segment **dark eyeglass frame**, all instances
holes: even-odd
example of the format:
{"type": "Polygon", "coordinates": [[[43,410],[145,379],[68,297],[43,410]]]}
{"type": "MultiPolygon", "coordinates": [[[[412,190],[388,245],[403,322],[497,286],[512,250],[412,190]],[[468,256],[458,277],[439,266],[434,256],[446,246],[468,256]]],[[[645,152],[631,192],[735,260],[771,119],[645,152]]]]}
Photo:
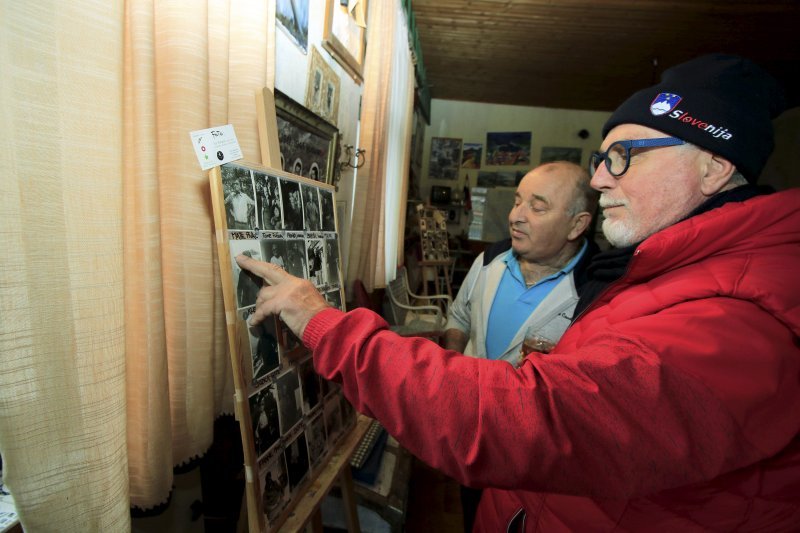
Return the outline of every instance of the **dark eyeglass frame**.
{"type": "Polygon", "coordinates": [[[589,164],[589,173],[593,176],[602,160],[605,164],[606,168],[611,175],[617,178],[622,176],[629,168],[631,157],[630,149],[639,148],[664,147],[688,144],[684,140],[674,137],[642,139],[617,141],[611,144],[605,152],[593,152],[590,157],[589,164]],[[611,165],[608,155],[616,146],[621,146],[625,151],[625,165],[622,171],[618,173],[612,172],[611,165]]]}

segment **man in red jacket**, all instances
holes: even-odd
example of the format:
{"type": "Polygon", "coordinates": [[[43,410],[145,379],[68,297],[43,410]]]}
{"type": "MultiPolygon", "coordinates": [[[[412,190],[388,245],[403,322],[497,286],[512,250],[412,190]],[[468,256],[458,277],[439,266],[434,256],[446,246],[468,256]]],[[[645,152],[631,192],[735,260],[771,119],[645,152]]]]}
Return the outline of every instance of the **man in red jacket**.
{"type": "Polygon", "coordinates": [[[550,354],[531,353],[518,370],[506,362],[462,357],[426,340],[394,336],[380,317],[361,308],[346,314],[328,307],[310,283],[293,277],[274,266],[241,256],[236,260],[272,284],[261,289],[253,321],[276,313],[313,349],[315,369],[322,376],[342,383],[345,395],[359,411],[375,418],[413,454],[465,484],[486,488],[478,512],[475,531],[789,531],[800,526],[800,196],[800,190],[772,193],[753,185],[773,146],[771,121],[783,108],[776,82],[754,64],[740,57],[713,55],[687,62],[666,71],[660,84],[634,94],[614,112],[604,128],[601,152],[592,156],[593,186],[601,192],[605,235],[616,248],[597,256],[589,267],[592,287],[581,300],[573,323],[550,354]]]}

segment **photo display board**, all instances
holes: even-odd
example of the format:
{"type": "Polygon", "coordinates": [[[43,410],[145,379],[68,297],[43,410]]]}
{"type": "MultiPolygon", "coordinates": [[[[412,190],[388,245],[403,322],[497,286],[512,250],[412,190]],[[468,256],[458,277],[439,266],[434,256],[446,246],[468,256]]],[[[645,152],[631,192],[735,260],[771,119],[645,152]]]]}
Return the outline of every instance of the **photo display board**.
{"type": "Polygon", "coordinates": [[[439,209],[417,205],[421,240],[422,261],[445,261],[450,260],[447,225],[447,213],[439,209]]]}
{"type": "Polygon", "coordinates": [[[333,186],[292,174],[239,161],[211,169],[210,177],[220,268],[236,394],[236,407],[244,451],[247,497],[251,531],[275,531],[292,511],[293,504],[316,476],[340,439],[355,422],[355,411],[342,395],[340,387],[320,378],[314,371],[310,353],[296,336],[276,317],[270,317],[258,326],[248,326],[262,280],[239,268],[234,258],[240,254],[281,265],[288,273],[310,280],[332,306],[345,310],[339,240],[333,186]]]}

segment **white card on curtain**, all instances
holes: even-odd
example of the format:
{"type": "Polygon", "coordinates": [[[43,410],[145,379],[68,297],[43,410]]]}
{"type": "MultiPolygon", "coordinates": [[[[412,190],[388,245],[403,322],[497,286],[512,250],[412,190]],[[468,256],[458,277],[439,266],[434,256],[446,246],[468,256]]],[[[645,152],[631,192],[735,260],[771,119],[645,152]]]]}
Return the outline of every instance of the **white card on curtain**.
{"type": "Polygon", "coordinates": [[[242,152],[237,139],[232,124],[221,126],[190,132],[190,136],[196,154],[202,169],[207,170],[225,163],[237,160],[243,157],[242,152]]]}

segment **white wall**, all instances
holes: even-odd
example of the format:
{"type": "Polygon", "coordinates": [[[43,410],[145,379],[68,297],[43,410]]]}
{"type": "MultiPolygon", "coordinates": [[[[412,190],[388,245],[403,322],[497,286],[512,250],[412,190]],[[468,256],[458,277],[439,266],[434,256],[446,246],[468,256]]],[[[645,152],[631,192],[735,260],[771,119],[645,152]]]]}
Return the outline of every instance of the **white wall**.
{"type": "MultiPolygon", "coordinates": [[[[469,187],[476,187],[478,171],[482,170],[495,171],[527,170],[539,165],[542,146],[573,147],[582,149],[582,164],[587,165],[590,152],[599,148],[602,141],[601,134],[602,126],[611,112],[601,112],[506,105],[434,99],[431,105],[431,124],[426,128],[423,151],[422,176],[419,186],[422,201],[428,201],[431,185],[451,186],[455,192],[460,193],[465,184],[469,187]],[[479,143],[483,145],[482,164],[481,169],[461,169],[456,180],[431,179],[428,175],[431,137],[445,137],[460,138],[464,142],[479,143]],[[487,132],[532,131],[531,161],[529,165],[517,166],[485,166],[487,132]],[[584,128],[590,133],[588,139],[581,139],[577,133],[584,128]]],[[[461,217],[460,230],[466,230],[468,217],[461,217]]],[[[450,228],[458,234],[460,228],[450,228]]]]}

